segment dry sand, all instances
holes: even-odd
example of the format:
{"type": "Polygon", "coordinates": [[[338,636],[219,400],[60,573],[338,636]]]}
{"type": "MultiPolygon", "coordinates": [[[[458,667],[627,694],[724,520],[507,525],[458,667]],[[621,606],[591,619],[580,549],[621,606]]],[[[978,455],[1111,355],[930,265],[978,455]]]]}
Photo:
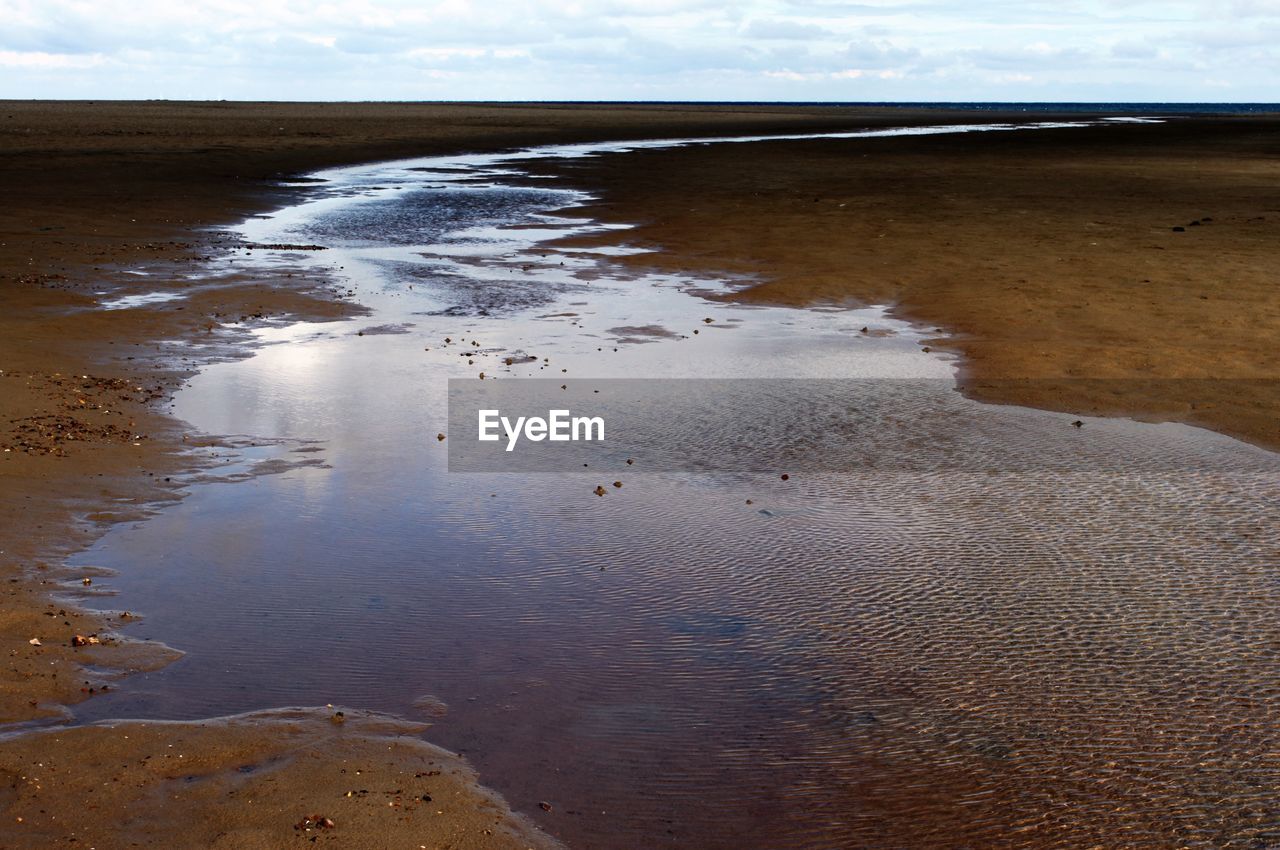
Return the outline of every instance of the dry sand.
{"type": "MultiPolygon", "coordinates": [[[[665,249],[636,261],[755,281],[744,297],[799,304],[827,301],[893,303],[900,314],[947,330],[938,340],[966,357],[969,392],[994,400],[1185,419],[1276,446],[1276,394],[1270,384],[1168,381],[1167,377],[1273,378],[1280,318],[1273,259],[1280,216],[1277,121],[1251,118],[1038,133],[752,145],[640,153],[572,164],[574,180],[604,193],[591,215],[644,224],[635,237],[665,249]],[[1029,376],[1057,381],[1007,384],[998,379],[1029,376]]],[[[293,277],[182,281],[199,257],[224,248],[222,237],[201,230],[285,203],[293,196],[276,178],[342,163],[560,141],[790,131],[1002,118],[878,110],[760,107],[744,108],[0,102],[0,370],[0,526],[0,636],[10,655],[0,680],[0,721],[47,724],[129,671],[166,663],[176,651],[126,640],[132,616],[85,614],[60,595],[94,588],[60,564],[112,522],[136,518],[181,495],[170,479],[203,463],[191,437],[158,407],[198,362],[241,352],[247,328],[263,317],[340,318],[360,311],[319,281],[293,277]],[[107,312],[91,309],[101,284],[126,285],[120,271],[138,263],[168,272],[147,283],[187,288],[182,305],[107,312]],[[185,362],[162,342],[175,339],[198,346],[185,362]],[[99,635],[104,645],[73,647],[73,636],[99,635]]],[[[461,760],[421,743],[419,726],[316,709],[196,723],[57,726],[7,739],[0,753],[0,847],[48,847],[78,838],[78,846],[273,847],[309,837],[340,846],[542,846],[551,842],[479,788],[461,760]],[[438,769],[427,793],[448,806],[414,803],[422,773],[438,769]],[[336,826],[304,833],[293,826],[316,813],[336,826]]]]}

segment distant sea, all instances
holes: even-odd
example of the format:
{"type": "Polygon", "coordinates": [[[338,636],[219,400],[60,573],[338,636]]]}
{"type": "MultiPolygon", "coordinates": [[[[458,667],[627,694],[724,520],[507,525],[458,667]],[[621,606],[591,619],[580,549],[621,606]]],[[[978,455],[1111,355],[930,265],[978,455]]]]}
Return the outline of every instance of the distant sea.
{"type": "MultiPolygon", "coordinates": [[[[880,107],[968,110],[977,111],[1062,113],[1067,112],[1092,113],[1156,114],[1245,114],[1280,113],[1280,103],[1227,103],[1211,102],[1201,103],[1167,102],[909,102],[795,101],[696,101],[702,105],[752,106],[785,105],[789,106],[880,107]]],[[[627,103],[641,103],[659,105],[674,105],[690,103],[682,101],[643,101],[627,103]]],[[[618,101],[603,101],[595,102],[575,101],[572,103],[618,103],[618,101]]]]}

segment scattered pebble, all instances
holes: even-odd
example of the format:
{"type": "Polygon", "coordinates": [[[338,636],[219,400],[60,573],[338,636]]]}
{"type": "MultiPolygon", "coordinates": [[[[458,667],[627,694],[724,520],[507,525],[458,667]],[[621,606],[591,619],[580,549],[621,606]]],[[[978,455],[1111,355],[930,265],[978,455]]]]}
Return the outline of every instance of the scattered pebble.
{"type": "Polygon", "coordinates": [[[317,814],[313,814],[304,818],[294,825],[294,829],[300,831],[323,830],[333,829],[336,825],[333,820],[323,815],[317,814]]]}

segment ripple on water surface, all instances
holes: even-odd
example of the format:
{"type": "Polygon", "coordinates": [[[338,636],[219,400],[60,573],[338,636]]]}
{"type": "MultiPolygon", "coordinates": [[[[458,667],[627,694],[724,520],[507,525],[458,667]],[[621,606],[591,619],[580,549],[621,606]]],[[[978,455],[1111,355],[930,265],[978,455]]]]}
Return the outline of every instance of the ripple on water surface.
{"type": "Polygon", "coordinates": [[[233,484],[208,484],[140,526],[112,531],[84,560],[119,569],[112,605],[147,613],[134,632],[189,651],[182,661],[78,708],[83,716],[201,717],[275,705],[343,703],[432,718],[432,739],[465,753],[509,800],[577,847],[1262,847],[1279,840],[1280,580],[1280,493],[1275,456],[1191,428],[1093,420],[1076,430],[1064,415],[979,405],[948,392],[903,398],[857,457],[888,457],[905,449],[890,419],[929,420],[932,430],[912,444],[923,458],[978,458],[977,463],[791,474],[701,473],[447,474],[443,443],[445,377],[548,377],[720,376],[941,378],[949,364],[920,350],[920,332],[877,312],[743,309],[690,295],[694,281],[611,273],[608,258],[561,257],[537,242],[560,224],[541,213],[574,202],[574,193],[504,188],[484,156],[330,172],[315,204],[247,225],[257,242],[334,241],[312,264],[339,266],[374,313],[357,327],[395,327],[397,334],[281,332],[254,359],[207,368],[177,400],[180,414],[207,431],[324,441],[323,463],[233,484]],[[618,477],[625,485],[597,498],[591,489],[618,477]],[[512,350],[536,356],[503,366],[512,350]]]}

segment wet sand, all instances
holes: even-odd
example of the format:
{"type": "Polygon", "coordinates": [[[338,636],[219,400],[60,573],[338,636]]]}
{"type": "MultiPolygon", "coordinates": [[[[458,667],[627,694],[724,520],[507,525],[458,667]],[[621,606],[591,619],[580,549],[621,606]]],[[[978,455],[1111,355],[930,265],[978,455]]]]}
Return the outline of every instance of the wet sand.
{"type": "Polygon", "coordinates": [[[502,800],[478,788],[473,772],[456,755],[427,744],[419,737],[428,725],[363,713],[311,709],[274,711],[196,723],[114,722],[37,732],[5,740],[0,752],[5,822],[2,847],[97,846],[235,848],[281,848],[295,842],[372,850],[385,847],[524,848],[557,846],[526,821],[512,817],[502,800]]]}
{"type": "MultiPolygon", "coordinates": [[[[104,523],[135,518],[178,494],[163,479],[204,462],[156,407],[198,361],[234,355],[244,328],[273,317],[337,318],[359,311],[316,280],[228,276],[184,304],[115,312],[89,311],[105,281],[127,295],[130,283],[118,273],[136,262],[170,266],[174,282],[194,258],[219,248],[191,229],[269,208],[288,195],[271,178],[328,164],[515,143],[670,134],[829,129],[940,116],[840,115],[836,112],[628,110],[600,110],[391,107],[110,105],[92,121],[69,106],[5,105],[6,176],[19,200],[3,213],[3,418],[3,567],[10,582],[0,623],[14,654],[0,686],[6,720],[56,716],[60,704],[90,697],[118,671],[165,663],[173,652],[120,641],[97,647],[70,647],[72,635],[110,634],[113,622],[89,618],[46,594],[90,577],[60,571],[62,557],[86,544],[104,523]],[[210,340],[196,349],[157,345],[157,339],[210,340]],[[91,675],[77,672],[84,657],[101,666],[91,675]]],[[[866,142],[874,169],[825,142],[641,153],[572,165],[576,182],[607,193],[592,215],[649,222],[640,235],[669,249],[638,261],[760,278],[751,296],[799,304],[830,300],[895,301],[901,313],[960,332],[952,340],[970,360],[974,376],[1016,377],[1111,376],[1171,376],[1132,358],[1171,351],[1159,364],[1202,367],[1206,348],[1174,344],[1171,321],[1212,320],[1214,355],[1235,358],[1216,377],[1269,377],[1268,361],[1247,356],[1274,332],[1275,306],[1265,285],[1270,124],[1251,118],[1246,122],[1191,122],[1166,139],[1162,154],[1147,152],[1144,127],[1065,132],[1044,143],[1000,140],[997,154],[980,147],[991,138],[866,142]],[[1090,232],[1069,194],[1046,192],[1044,172],[1087,169],[1101,162],[1127,162],[1138,176],[1109,193],[1117,172],[1103,170],[1088,184],[1118,217],[1153,183],[1164,200],[1189,191],[1196,200],[1167,213],[1170,221],[1214,219],[1166,238],[1235,233],[1227,247],[1187,242],[1160,271],[1179,284],[1141,322],[1127,274],[1138,255],[1114,221],[1110,238],[1110,277],[1072,240],[1060,276],[1044,276],[1045,251],[1090,232]],[[1049,297],[1057,289],[1075,292],[1083,262],[1105,314],[1049,297]],[[1224,255],[1239,298],[1201,299],[1224,255]],[[1011,308],[1000,263],[1016,266],[1035,289],[1011,308]],[[845,238],[851,224],[825,205],[860,211],[856,241],[845,238]],[[878,231],[891,222],[910,234],[886,249],[878,231]],[[849,269],[890,268],[896,275],[863,274],[850,286],[849,269]],[[651,181],[653,167],[670,169],[670,181],[651,181]],[[1184,179],[1187,161],[1209,177],[1184,179]],[[1193,288],[1201,311],[1182,307],[1193,288]],[[1238,163],[1209,170],[1204,160],[1238,163]]],[[[276,745],[287,760],[289,740],[275,720],[250,716],[214,725],[148,725],[129,737],[153,745],[176,729],[207,750],[213,791],[156,814],[157,793],[135,802],[155,837],[208,847],[233,775],[249,750],[276,745]]],[[[342,753],[327,749],[312,772],[281,771],[293,793],[264,819],[240,824],[267,847],[275,832],[323,809],[333,787],[316,782],[317,770],[339,783],[342,753]]],[[[1249,406],[1218,426],[1265,443],[1274,418],[1264,394],[1225,393],[1208,402],[1249,406]]],[[[119,734],[101,726],[74,730],[84,769],[122,747],[119,734]]],[[[328,713],[292,718],[309,755],[331,733],[328,713]]],[[[1107,411],[1161,415],[1169,397],[1138,398],[1129,389],[1107,411]]],[[[84,789],[67,781],[41,792],[46,810],[68,810],[84,789]]],[[[389,756],[386,783],[429,757],[414,744],[389,756]]],[[[351,747],[368,754],[382,745],[385,728],[350,726],[351,747]]],[[[1018,402],[1070,408],[1099,402],[1055,393],[1018,402]]],[[[362,836],[403,828],[393,812],[379,824],[361,820],[362,836]]],[[[27,776],[21,746],[40,747],[39,739],[26,738],[4,769],[27,776]]],[[[83,827],[45,825],[28,847],[83,827]]],[[[479,804],[453,829],[483,832],[479,804]]],[[[140,780],[157,790],[178,776],[170,770],[140,780]]],[[[453,793],[479,794],[462,768],[453,793]]],[[[11,809],[32,792],[18,782],[11,809]]],[[[503,814],[505,828],[518,835],[522,823],[503,814]]],[[[1158,227],[1143,231],[1154,246],[1158,227]]]]}
{"type": "MultiPolygon", "coordinates": [[[[280,206],[299,192],[280,179],[329,165],[546,142],[640,137],[829,130],[938,121],[937,113],[766,107],[722,108],[289,104],[73,103],[5,102],[0,104],[0,178],[8,191],[0,215],[0,566],[6,589],[0,600],[0,631],[11,659],[0,679],[0,721],[56,724],[66,706],[116,687],[121,676],[169,663],[179,652],[117,635],[114,630],[139,618],[138,611],[87,615],[64,597],[69,591],[92,592],[93,577],[61,566],[114,522],[136,521],[182,495],[176,476],[209,465],[217,448],[162,413],[169,395],[199,364],[241,354],[251,328],[270,321],[338,319],[361,312],[327,282],[279,270],[270,276],[229,274],[210,281],[196,273],[203,259],[229,248],[224,236],[204,230],[280,206]],[[103,310],[103,301],[147,294],[158,287],[184,290],[183,303],[152,302],[133,309],[103,310]],[[147,279],[130,274],[141,265],[151,270],[147,279]],[[101,641],[73,647],[77,636],[101,641]]],[[[214,730],[168,726],[219,744],[209,753],[208,773],[234,770],[244,749],[262,747],[276,732],[260,718],[242,717],[218,723],[214,730]]],[[[199,795],[176,807],[159,793],[129,803],[137,818],[186,826],[187,845],[207,847],[206,834],[191,825],[216,815],[199,795]]],[[[92,727],[75,732],[85,767],[123,745],[108,728],[92,727]]],[[[328,799],[322,786],[308,779],[292,783],[295,810],[279,822],[291,825],[328,799]]],[[[81,799],[77,784],[65,781],[39,790],[46,811],[74,811],[81,799]]],[[[53,832],[7,838],[8,846],[46,846],[53,832]]],[[[306,716],[291,721],[322,737],[328,721],[306,716]]],[[[15,779],[5,803],[17,807],[31,790],[15,779]]],[[[411,750],[393,760],[398,771],[421,760],[411,750]]],[[[321,758],[322,767],[337,776],[341,762],[321,758]]],[[[400,829],[392,811],[382,829],[400,829]]],[[[457,818],[458,829],[480,822],[457,818]]],[[[374,735],[356,745],[378,746],[374,735]]],[[[17,761],[11,776],[26,775],[17,761]]]]}
{"type": "Polygon", "coordinates": [[[720,274],[750,287],[738,297],[750,302],[801,305],[828,303],[890,304],[897,316],[940,331],[930,345],[952,349],[963,355],[965,391],[981,400],[1071,412],[1192,423],[1273,448],[1280,446],[1280,291],[1275,284],[1280,205],[1273,188],[1280,173],[1280,120],[1273,117],[1182,118],[1162,124],[1135,124],[1011,133],[804,141],[646,151],[577,163],[556,170],[600,191],[601,201],[581,212],[606,221],[641,223],[630,241],[662,252],[630,259],[634,264],[699,274],[720,274]]]}

